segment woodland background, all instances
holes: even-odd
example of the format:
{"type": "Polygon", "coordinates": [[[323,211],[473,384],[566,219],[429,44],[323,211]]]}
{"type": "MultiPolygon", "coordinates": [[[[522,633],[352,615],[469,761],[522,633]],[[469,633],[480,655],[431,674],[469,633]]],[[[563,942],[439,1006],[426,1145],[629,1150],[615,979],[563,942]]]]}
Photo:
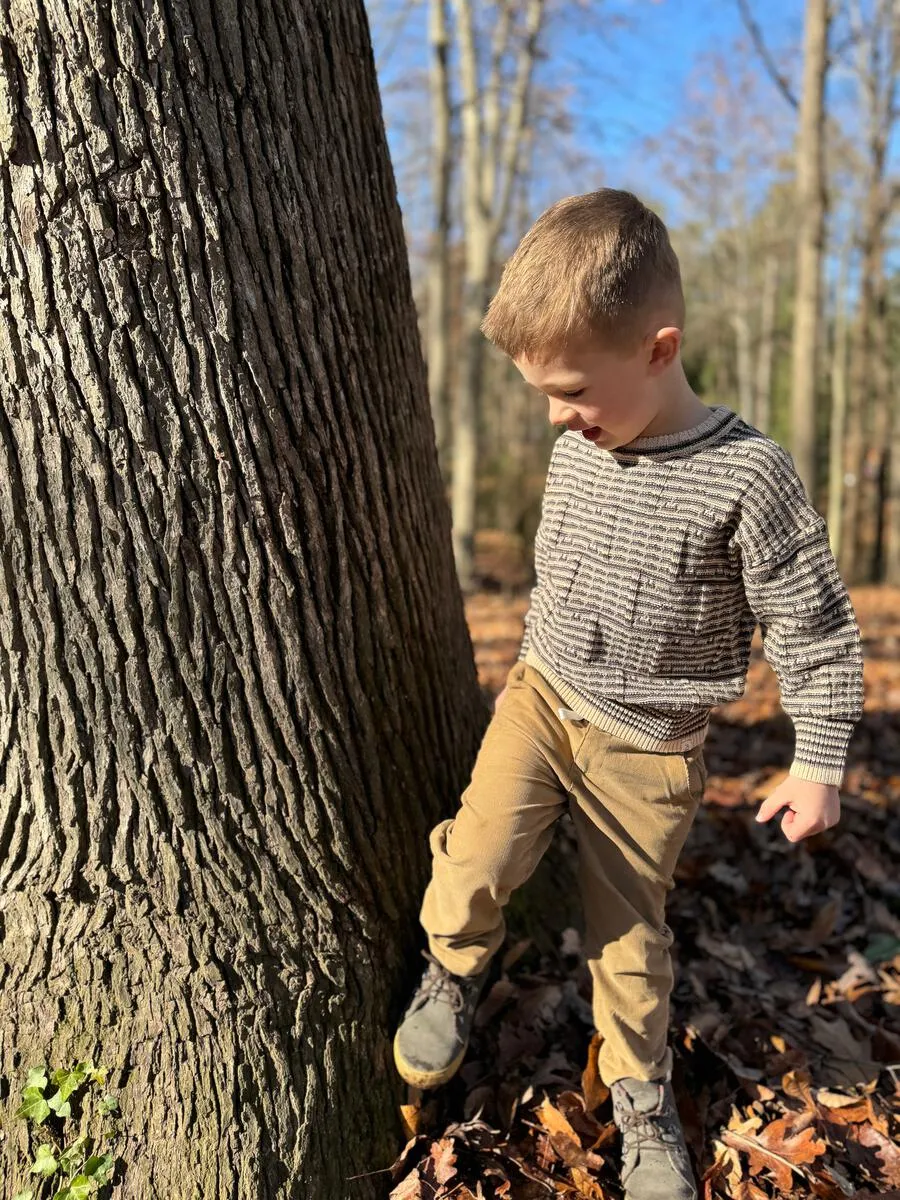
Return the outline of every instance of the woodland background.
{"type": "Polygon", "coordinates": [[[505,258],[540,211],[562,196],[606,186],[631,188],[666,219],[681,262],[688,309],[684,355],[689,380],[708,403],[726,403],[791,449],[808,490],[830,523],[835,551],[847,582],[900,582],[900,422],[895,381],[898,357],[896,232],[900,181],[897,172],[899,13],[891,0],[777,4],[772,0],[644,0],[510,2],[370,0],[369,10],[384,111],[403,214],[441,462],[453,508],[456,555],[463,585],[471,581],[471,532],[490,526],[529,541],[536,526],[540,489],[554,431],[513,367],[473,333],[505,258]]]}
{"type": "MultiPolygon", "coordinates": [[[[725,402],[791,450],[810,495],[829,521],[832,546],[858,611],[866,652],[866,715],[853,742],[840,829],[789,849],[775,826],[761,833],[751,814],[787,771],[793,736],[756,631],[746,695],[717,712],[705,752],[711,773],[704,805],[684,853],[674,903],[681,981],[674,997],[682,1116],[700,1167],[705,1196],[900,1196],[900,1152],[897,1147],[900,1058],[900,819],[900,670],[900,439],[897,221],[900,198],[897,147],[900,9],[888,0],[824,2],[497,3],[369,1],[382,97],[403,214],[443,478],[454,519],[454,549],[482,686],[492,700],[516,655],[532,572],[531,549],[553,430],[544,403],[474,331],[505,257],[540,211],[559,197],[605,185],[630,188],[664,216],[681,261],[688,310],[684,355],[690,382],[707,403],[725,402]]],[[[501,979],[481,1008],[473,1051],[459,1078],[433,1100],[412,1096],[405,1112],[410,1140],[394,1171],[396,1196],[618,1196],[609,1105],[585,1049],[589,984],[579,954],[577,901],[558,895],[559,861],[572,851],[564,835],[512,908],[513,935],[501,979]]]]}

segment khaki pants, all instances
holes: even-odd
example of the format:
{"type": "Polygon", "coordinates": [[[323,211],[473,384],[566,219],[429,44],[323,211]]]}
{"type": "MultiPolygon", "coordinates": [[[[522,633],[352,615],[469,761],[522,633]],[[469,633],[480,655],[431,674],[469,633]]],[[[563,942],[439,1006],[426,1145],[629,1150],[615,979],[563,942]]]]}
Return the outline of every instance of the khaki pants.
{"type": "Polygon", "coordinates": [[[670,950],[674,936],[665,921],[666,894],[674,887],[673,870],[703,795],[707,774],[702,745],[683,752],[644,751],[580,718],[561,717],[558,710],[566,707],[537,669],[520,661],[509,672],[506,695],[489,722],[457,814],[440,822],[429,835],[434,869],[419,914],[432,954],[452,972],[466,976],[482,969],[505,940],[503,909],[512,891],[531,876],[552,838],[555,823],[568,806],[577,833],[580,887],[585,917],[585,951],[593,982],[593,1012],[597,1029],[603,1036],[597,1069],[605,1085],[625,1075],[646,1079],[671,1077],[672,1056],[667,1037],[673,971],[670,950]]]}

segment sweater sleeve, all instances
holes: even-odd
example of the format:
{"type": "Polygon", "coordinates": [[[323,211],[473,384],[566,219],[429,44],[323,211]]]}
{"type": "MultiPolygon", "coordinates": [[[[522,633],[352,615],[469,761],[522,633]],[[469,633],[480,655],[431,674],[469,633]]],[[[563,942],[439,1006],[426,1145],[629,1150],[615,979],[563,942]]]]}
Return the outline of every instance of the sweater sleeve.
{"type": "MultiPolygon", "coordinates": [[[[524,631],[517,661],[521,661],[525,658],[530,642],[531,633],[537,610],[536,599],[538,590],[546,578],[548,570],[548,511],[547,488],[545,480],[545,487],[542,497],[541,519],[536,532],[534,543],[534,551],[535,583],[531,591],[529,605],[524,618],[524,631]]],[[[548,482],[554,469],[555,459],[560,446],[560,437],[556,438],[548,465],[547,480],[548,482]]]]}
{"type": "Polygon", "coordinates": [[[850,738],[863,710],[863,662],[860,632],[856,616],[830,547],[826,521],[811,504],[789,452],[778,446],[770,469],[760,474],[745,494],[734,540],[740,548],[744,591],[749,606],[761,626],[764,654],[779,679],[782,706],[791,719],[796,732],[791,776],[836,785],[842,783],[850,738]]]}

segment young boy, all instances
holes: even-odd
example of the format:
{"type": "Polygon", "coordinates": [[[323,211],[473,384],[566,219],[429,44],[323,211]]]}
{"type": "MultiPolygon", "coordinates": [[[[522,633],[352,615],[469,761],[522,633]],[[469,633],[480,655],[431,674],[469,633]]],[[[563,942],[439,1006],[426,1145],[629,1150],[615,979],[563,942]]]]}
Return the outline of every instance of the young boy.
{"type": "Polygon", "coordinates": [[[550,423],[566,427],[553,446],[535,545],[536,574],[521,649],[489,723],[458,812],[430,832],[434,871],[421,907],[429,963],[394,1038],[395,1065],[408,1082],[427,1089],[450,1079],[464,1058],[474,1009],[505,930],[502,907],[534,870],[551,839],[555,821],[568,808],[576,829],[594,1017],[602,1035],[598,1072],[611,1091],[614,1118],[624,1140],[622,1178],[628,1200],[686,1200],[698,1195],[671,1088],[672,1054],[667,1037],[673,972],[665,907],[678,857],[703,795],[707,774],[703,751],[710,710],[743,694],[753,631],[757,622],[797,736],[789,774],[762,803],[756,819],[767,820],[785,808],[781,829],[792,842],[836,824],[848,742],[862,711],[862,655],[858,624],[829,547],[826,523],[811,504],[788,452],[725,405],[705,406],[690,388],[679,357],[685,313],[679,266],[662,221],[629,192],[603,189],[557,202],[536,221],[510,259],[481,328],[549,402],[550,423]]]}

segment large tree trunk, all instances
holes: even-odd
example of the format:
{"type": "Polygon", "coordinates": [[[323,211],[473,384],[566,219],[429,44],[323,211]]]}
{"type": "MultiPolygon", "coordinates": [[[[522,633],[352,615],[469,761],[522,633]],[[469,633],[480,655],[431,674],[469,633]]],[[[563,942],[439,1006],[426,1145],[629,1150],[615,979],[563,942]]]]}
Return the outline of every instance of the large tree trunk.
{"type": "Polygon", "coordinates": [[[820,317],[821,267],[824,247],[826,198],[823,145],[825,129],[824,88],[827,65],[829,23],[829,0],[806,0],[803,86],[797,147],[797,203],[799,218],[792,356],[791,412],[792,416],[791,449],[800,475],[813,502],[816,498],[816,381],[817,333],[820,317]]]}
{"type": "MultiPolygon", "coordinates": [[[[100,6],[85,1],[0,9],[0,187],[2,191],[0,329],[0,1065],[9,1095],[31,1064],[67,1065],[85,1056],[110,1065],[128,1136],[120,1194],[206,1199],[379,1197],[399,1143],[389,1033],[414,973],[418,905],[429,867],[426,830],[457,801],[485,724],[456,577],[401,226],[362,1],[295,0],[285,8],[249,0],[239,10],[198,1],[100,6]]],[[[23,1123],[3,1104],[0,1175],[14,1193],[22,1185],[23,1123]]]]}

